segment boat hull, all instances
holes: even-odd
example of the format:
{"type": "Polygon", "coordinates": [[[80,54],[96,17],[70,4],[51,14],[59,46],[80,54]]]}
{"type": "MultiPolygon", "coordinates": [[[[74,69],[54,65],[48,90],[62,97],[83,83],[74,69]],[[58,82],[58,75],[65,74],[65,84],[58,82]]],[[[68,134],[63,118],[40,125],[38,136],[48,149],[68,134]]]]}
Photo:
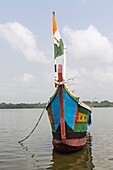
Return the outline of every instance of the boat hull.
{"type": "Polygon", "coordinates": [[[47,108],[49,118],[51,125],[53,137],[53,143],[54,149],[60,152],[73,152],[83,149],[86,144],[86,136],[88,125],[92,124],[91,123],[91,111],[88,106],[84,106],[86,105],[81,102],[80,103],[79,99],[73,96],[72,95],[64,85],[60,86],[58,86],[55,93],[50,100],[50,101],[48,104],[46,110],[47,108]]]}
{"type": "Polygon", "coordinates": [[[53,139],[53,145],[55,150],[59,152],[64,152],[66,153],[69,152],[67,153],[71,152],[75,152],[80,150],[83,149],[86,144],[86,136],[85,138],[77,139],[69,139],[59,140],[53,139]]]}
{"type": "Polygon", "coordinates": [[[74,152],[82,149],[86,144],[86,132],[75,132],[68,126],[66,122],[65,123],[66,137],[67,138],[62,140],[61,133],[61,126],[58,127],[57,131],[52,133],[53,135],[53,143],[54,149],[60,152],[74,152]]]}

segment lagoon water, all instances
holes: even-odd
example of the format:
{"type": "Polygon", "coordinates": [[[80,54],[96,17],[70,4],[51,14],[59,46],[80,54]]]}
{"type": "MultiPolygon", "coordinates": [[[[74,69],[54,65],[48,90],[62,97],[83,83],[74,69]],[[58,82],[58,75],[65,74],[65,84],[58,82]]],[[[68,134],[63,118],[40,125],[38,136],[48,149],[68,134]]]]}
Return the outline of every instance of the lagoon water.
{"type": "Polygon", "coordinates": [[[53,150],[51,130],[46,110],[38,126],[32,135],[25,141],[21,144],[18,143],[18,141],[26,137],[31,131],[34,127],[38,120],[42,111],[41,109],[4,109],[0,110],[0,170],[41,170],[45,169],[56,170],[93,170],[91,169],[98,170],[113,170],[113,108],[93,108],[92,119],[92,124],[88,130],[87,143],[86,147],[82,150],[76,153],[70,154],[66,154],[68,155],[58,153],[53,150]]]}

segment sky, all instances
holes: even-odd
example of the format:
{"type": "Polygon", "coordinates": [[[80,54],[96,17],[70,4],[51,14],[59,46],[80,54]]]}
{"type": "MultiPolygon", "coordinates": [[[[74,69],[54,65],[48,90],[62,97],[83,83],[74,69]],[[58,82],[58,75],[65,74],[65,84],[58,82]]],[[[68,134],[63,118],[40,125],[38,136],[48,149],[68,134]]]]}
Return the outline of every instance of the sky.
{"type": "Polygon", "coordinates": [[[108,100],[113,102],[113,91],[112,93],[113,85],[113,0],[40,0],[2,0],[0,3],[0,102],[13,103],[28,103],[47,102],[54,92],[54,64],[53,47],[52,24],[52,12],[55,11],[57,23],[62,39],[66,46],[67,50],[67,79],[75,78],[66,84],[70,91],[73,91],[74,96],[79,96],[82,101],[90,100],[91,101],[96,97],[96,101],[108,100]]]}

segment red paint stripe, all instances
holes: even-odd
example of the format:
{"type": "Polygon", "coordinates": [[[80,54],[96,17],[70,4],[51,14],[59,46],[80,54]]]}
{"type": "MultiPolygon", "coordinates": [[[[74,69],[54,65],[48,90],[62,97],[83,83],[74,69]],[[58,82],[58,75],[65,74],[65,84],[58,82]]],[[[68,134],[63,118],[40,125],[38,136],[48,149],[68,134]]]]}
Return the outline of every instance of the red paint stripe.
{"type": "MultiPolygon", "coordinates": [[[[59,93],[60,97],[59,95],[60,99],[60,118],[61,132],[61,138],[62,140],[66,139],[65,125],[64,114],[64,109],[63,94],[63,85],[60,85],[59,88],[59,93]]],[[[61,82],[62,82],[62,66],[60,63],[58,66],[58,81],[61,82]]]]}
{"type": "Polygon", "coordinates": [[[61,143],[65,145],[79,147],[80,146],[84,146],[86,143],[86,137],[78,139],[68,139],[62,140],[64,141],[54,139],[53,142],[54,146],[55,145],[61,144],[61,143]]]}
{"type": "Polygon", "coordinates": [[[78,106],[77,106],[75,119],[74,122],[74,126],[75,126],[77,122],[79,117],[78,110],[78,106]]]}
{"type": "Polygon", "coordinates": [[[50,120],[51,124],[54,128],[55,131],[55,126],[53,114],[52,110],[52,106],[50,104],[50,120]]]}
{"type": "Polygon", "coordinates": [[[61,130],[61,136],[62,140],[66,139],[65,126],[64,113],[64,108],[63,95],[62,88],[63,90],[62,86],[59,87],[60,93],[60,116],[61,130]]]}
{"type": "Polygon", "coordinates": [[[54,124],[54,120],[52,112],[52,106],[50,104],[50,115],[52,122],[50,123],[54,124]]]}

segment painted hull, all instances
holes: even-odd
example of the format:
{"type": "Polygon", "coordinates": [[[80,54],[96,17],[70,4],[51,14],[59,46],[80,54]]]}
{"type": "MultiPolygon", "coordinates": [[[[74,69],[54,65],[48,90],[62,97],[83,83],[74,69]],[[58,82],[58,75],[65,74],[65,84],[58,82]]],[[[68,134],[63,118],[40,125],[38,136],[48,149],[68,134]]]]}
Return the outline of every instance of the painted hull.
{"type": "Polygon", "coordinates": [[[90,107],[79,101],[79,98],[73,96],[68,90],[65,85],[62,85],[57,87],[55,92],[53,96],[51,97],[46,109],[47,109],[49,118],[51,125],[53,137],[53,143],[54,149],[60,152],[73,152],[83,149],[86,144],[86,136],[88,125],[92,124],[91,123],[91,111],[90,107]]]}
{"type": "Polygon", "coordinates": [[[79,139],[71,139],[59,140],[53,139],[53,145],[55,150],[61,152],[69,153],[70,152],[75,152],[80,150],[83,149],[86,144],[86,136],[85,138],[79,139]]]}

